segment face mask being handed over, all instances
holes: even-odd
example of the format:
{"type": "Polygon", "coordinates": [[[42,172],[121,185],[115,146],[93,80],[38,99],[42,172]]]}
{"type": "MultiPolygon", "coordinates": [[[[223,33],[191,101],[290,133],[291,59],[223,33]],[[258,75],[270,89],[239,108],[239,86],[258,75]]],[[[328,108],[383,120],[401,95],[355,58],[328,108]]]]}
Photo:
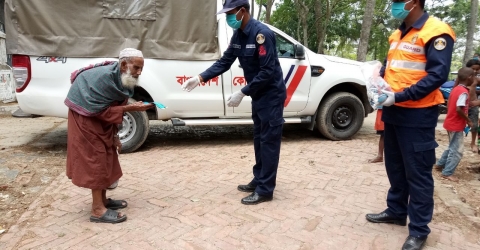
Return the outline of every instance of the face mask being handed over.
{"type": "Polygon", "coordinates": [[[238,20],[237,21],[236,16],[240,11],[240,10],[235,14],[228,14],[226,15],[226,19],[227,23],[231,28],[236,29],[240,28],[242,23],[243,17],[243,15],[241,19],[242,20],[238,20]]]}
{"type": "Polygon", "coordinates": [[[403,20],[407,17],[410,12],[415,6],[411,9],[409,10],[405,10],[405,5],[413,0],[411,0],[407,2],[396,2],[392,3],[391,12],[392,16],[396,19],[403,20]]]}

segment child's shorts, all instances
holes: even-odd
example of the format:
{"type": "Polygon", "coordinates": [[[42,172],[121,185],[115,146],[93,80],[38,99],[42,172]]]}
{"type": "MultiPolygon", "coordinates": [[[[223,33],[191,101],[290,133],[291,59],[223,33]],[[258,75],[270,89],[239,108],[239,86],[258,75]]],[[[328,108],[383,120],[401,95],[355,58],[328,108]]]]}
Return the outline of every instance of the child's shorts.
{"type": "Polygon", "coordinates": [[[377,111],[375,124],[374,127],[374,128],[377,132],[377,134],[383,135],[384,127],[384,122],[382,120],[382,109],[378,109],[377,111]]]}
{"type": "Polygon", "coordinates": [[[479,112],[479,108],[477,105],[476,107],[472,107],[468,109],[468,116],[471,121],[472,121],[473,125],[473,128],[472,126],[471,130],[475,129],[475,131],[478,127],[479,112]]]}

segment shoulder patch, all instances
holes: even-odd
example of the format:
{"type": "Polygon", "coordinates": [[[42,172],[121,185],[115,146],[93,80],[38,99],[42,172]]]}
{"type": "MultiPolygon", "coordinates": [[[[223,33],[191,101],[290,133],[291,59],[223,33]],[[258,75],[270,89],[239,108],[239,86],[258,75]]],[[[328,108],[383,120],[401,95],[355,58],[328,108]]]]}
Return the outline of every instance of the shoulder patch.
{"type": "Polygon", "coordinates": [[[265,41],[265,36],[263,34],[259,33],[256,38],[257,43],[259,44],[263,44],[265,41]]]}
{"type": "Polygon", "coordinates": [[[442,50],[446,48],[447,43],[445,39],[441,37],[437,38],[434,42],[434,48],[438,50],[442,50]]]}

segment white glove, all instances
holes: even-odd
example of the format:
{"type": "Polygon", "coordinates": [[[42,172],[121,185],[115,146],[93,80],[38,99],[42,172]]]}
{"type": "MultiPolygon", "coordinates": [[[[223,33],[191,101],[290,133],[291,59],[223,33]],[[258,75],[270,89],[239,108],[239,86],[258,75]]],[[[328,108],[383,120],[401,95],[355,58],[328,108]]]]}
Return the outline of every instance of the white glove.
{"type": "Polygon", "coordinates": [[[394,92],[382,90],[383,95],[382,93],[379,97],[378,100],[379,103],[377,104],[384,106],[390,106],[394,104],[395,102],[395,94],[394,92]]]}
{"type": "Polygon", "coordinates": [[[185,91],[185,90],[189,92],[199,85],[200,84],[200,80],[198,76],[196,76],[189,79],[182,84],[182,90],[185,91]]]}
{"type": "Polygon", "coordinates": [[[227,99],[227,106],[230,107],[238,107],[242,100],[245,95],[245,94],[242,93],[242,91],[238,91],[234,93],[227,99]]]}

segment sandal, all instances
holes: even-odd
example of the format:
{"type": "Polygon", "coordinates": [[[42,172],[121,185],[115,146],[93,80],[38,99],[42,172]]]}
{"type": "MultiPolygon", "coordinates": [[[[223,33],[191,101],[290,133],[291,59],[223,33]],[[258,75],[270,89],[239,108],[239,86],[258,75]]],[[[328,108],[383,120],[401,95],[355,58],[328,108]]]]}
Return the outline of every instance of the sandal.
{"type": "Polygon", "coordinates": [[[128,204],[125,200],[114,200],[110,198],[108,198],[107,204],[104,206],[108,209],[115,210],[123,208],[125,208],[129,205],[128,204]],[[125,203],[125,205],[122,204],[125,203]]]}
{"type": "Polygon", "coordinates": [[[101,217],[97,217],[91,216],[90,219],[91,222],[102,223],[109,223],[114,224],[126,221],[128,216],[124,215],[122,217],[118,217],[119,212],[111,210],[112,209],[107,209],[107,210],[101,217]]]}

